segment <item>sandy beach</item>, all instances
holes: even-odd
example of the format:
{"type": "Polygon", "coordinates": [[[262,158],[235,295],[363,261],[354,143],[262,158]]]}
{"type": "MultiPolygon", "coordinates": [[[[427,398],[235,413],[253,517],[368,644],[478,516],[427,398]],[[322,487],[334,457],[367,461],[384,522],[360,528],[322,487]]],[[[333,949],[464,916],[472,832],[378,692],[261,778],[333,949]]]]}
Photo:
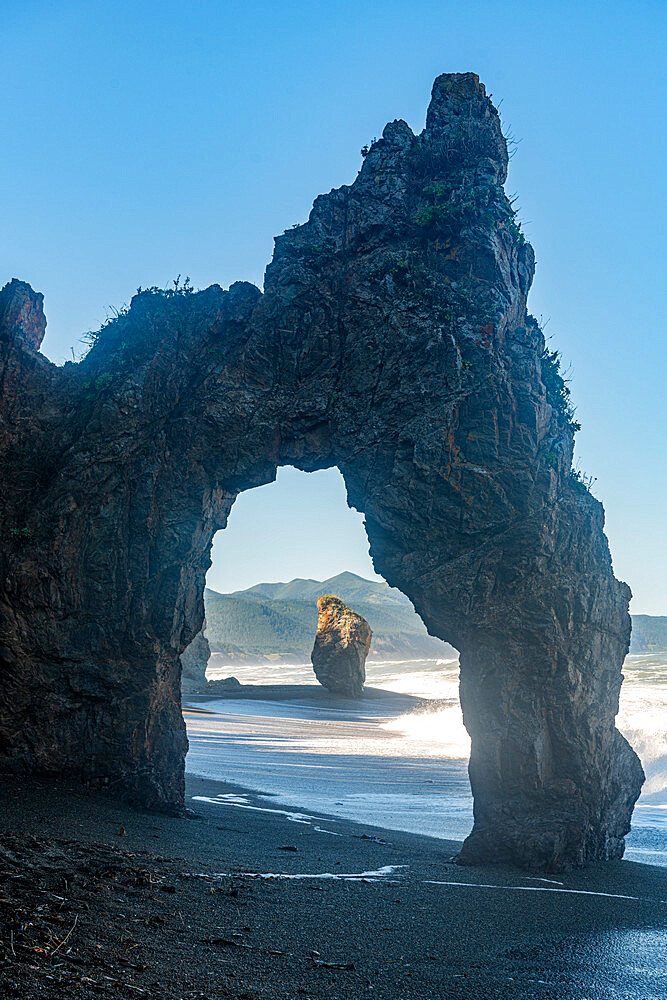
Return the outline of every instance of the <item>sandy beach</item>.
{"type": "MultiPolygon", "coordinates": [[[[188,698],[184,712],[191,746],[185,764],[191,774],[246,785],[292,807],[323,811],[345,819],[452,840],[464,840],[472,827],[472,797],[467,772],[470,741],[462,720],[458,696],[458,661],[453,659],[367,663],[367,685],[360,700],[332,695],[315,682],[311,664],[245,667],[236,670],[242,685],[221,697],[188,698]],[[274,683],[277,676],[286,683],[274,683]]],[[[667,667],[664,654],[627,657],[618,726],[640,753],[647,780],[632,818],[632,831],[626,839],[626,859],[653,865],[667,866],[667,750],[664,721],[667,713],[667,667]]],[[[224,677],[224,666],[212,674],[224,677]]]]}
{"type": "Polygon", "coordinates": [[[200,818],[176,818],[142,812],[67,786],[5,779],[1,820],[3,925],[0,993],[6,998],[75,997],[236,998],[266,1000],[302,998],[489,998],[562,1000],[662,1000],[667,990],[667,870],[624,861],[550,878],[532,877],[498,869],[462,868],[451,862],[458,843],[375,828],[335,818],[276,808],[267,811],[265,801],[242,787],[189,777],[186,802],[200,818]]]}
{"type": "Polygon", "coordinates": [[[637,809],[626,860],[561,874],[460,867],[454,860],[473,819],[466,765],[467,738],[460,719],[454,665],[422,661],[407,671],[405,664],[372,665],[370,673],[386,687],[367,687],[361,700],[330,695],[297,666],[285,671],[289,684],[270,683],[248,670],[248,682],[224,698],[188,697],[183,708],[191,746],[187,759],[186,804],[192,815],[180,818],[141,811],[72,785],[13,778],[4,780],[0,824],[0,996],[9,1000],[78,997],[146,997],[160,1000],[348,1000],[366,997],[387,1000],[469,1000],[663,1000],[667,992],[667,893],[661,743],[655,741],[643,687],[629,701],[624,718],[643,720],[637,735],[655,746],[647,804],[637,809]]]}

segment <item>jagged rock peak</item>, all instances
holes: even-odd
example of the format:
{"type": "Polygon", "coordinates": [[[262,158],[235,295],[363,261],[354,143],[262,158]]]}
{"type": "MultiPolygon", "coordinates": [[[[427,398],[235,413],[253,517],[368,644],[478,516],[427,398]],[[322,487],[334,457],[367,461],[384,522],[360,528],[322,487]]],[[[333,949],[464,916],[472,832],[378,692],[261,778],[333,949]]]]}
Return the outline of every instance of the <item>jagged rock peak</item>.
{"type": "Polygon", "coordinates": [[[35,292],[28,283],[14,278],[0,290],[0,326],[3,327],[6,335],[20,338],[35,350],[39,350],[44,337],[47,323],[43,307],[44,297],[42,293],[35,292]]]}
{"type": "Polygon", "coordinates": [[[498,113],[487,94],[484,86],[475,73],[443,74],[437,77],[433,85],[426,121],[425,137],[430,136],[442,152],[448,152],[453,158],[461,156],[472,164],[485,157],[491,158],[496,167],[500,184],[506,180],[508,161],[507,147],[498,113]]]}
{"type": "Polygon", "coordinates": [[[365,680],[365,663],[370,647],[372,633],[367,621],[360,615],[349,608],[338,598],[332,595],[322,595],[318,600],[318,626],[311,658],[315,674],[319,682],[331,692],[358,698],[361,694],[365,680]]]}
{"type": "Polygon", "coordinates": [[[465,73],[445,73],[440,75],[435,79],[431,93],[431,100],[427,113],[427,127],[438,126],[442,117],[446,122],[452,114],[468,113],[471,107],[475,105],[485,105],[488,100],[484,84],[480,82],[478,74],[470,72],[465,73]]]}

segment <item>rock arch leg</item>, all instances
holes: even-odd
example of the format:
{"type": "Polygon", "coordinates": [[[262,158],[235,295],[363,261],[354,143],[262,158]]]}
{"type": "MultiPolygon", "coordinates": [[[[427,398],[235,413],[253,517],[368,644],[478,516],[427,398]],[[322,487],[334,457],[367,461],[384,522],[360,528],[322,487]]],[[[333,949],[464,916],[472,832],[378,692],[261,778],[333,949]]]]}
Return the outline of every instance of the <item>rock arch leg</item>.
{"type": "Polygon", "coordinates": [[[569,677],[550,676],[553,662],[544,663],[543,653],[527,651],[515,637],[511,642],[480,644],[473,654],[462,654],[461,697],[465,722],[473,740],[469,770],[474,797],[474,828],[462,848],[459,862],[473,864],[498,862],[530,869],[556,871],[594,861],[622,857],[632,811],[643,777],[637,757],[592,696],[601,678],[578,678],[576,699],[560,700],[571,682],[569,677]]]}
{"type": "MultiPolygon", "coordinates": [[[[613,577],[600,504],[578,486],[569,485],[556,503],[521,520],[498,536],[477,539],[472,549],[458,536],[456,523],[438,525],[433,502],[428,520],[421,513],[429,486],[415,507],[407,503],[400,515],[383,507],[380,487],[372,493],[380,500],[367,523],[377,569],[410,596],[432,633],[453,643],[461,652],[460,696],[465,725],[471,737],[470,777],[474,800],[474,828],[464,844],[458,861],[465,864],[503,863],[529,869],[555,871],[622,856],[632,811],[644,778],[637,756],[614,725],[622,679],[621,666],[629,644],[628,588],[613,577]]],[[[420,479],[416,468],[407,477],[420,479]]]]}

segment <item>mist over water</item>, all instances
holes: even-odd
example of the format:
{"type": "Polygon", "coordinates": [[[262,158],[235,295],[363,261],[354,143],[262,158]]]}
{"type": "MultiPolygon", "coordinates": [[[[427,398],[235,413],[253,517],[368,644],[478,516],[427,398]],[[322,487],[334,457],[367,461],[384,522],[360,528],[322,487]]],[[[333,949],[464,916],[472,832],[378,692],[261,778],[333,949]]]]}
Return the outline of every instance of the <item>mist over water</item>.
{"type": "MultiPolygon", "coordinates": [[[[472,805],[467,775],[470,740],[464,727],[458,697],[458,659],[367,662],[367,687],[430,700],[436,704],[394,712],[369,696],[354,706],[325,710],[300,702],[260,702],[226,699],[206,706],[224,714],[225,722],[215,736],[202,737],[188,724],[192,743],[187,768],[195,773],[232,780],[293,805],[302,805],[366,823],[461,840],[472,826],[472,805]]],[[[617,725],[640,756],[647,779],[635,812],[626,857],[632,860],[667,866],[667,654],[637,654],[626,658],[617,725]]],[[[310,664],[218,667],[213,657],[207,674],[212,679],[233,675],[243,684],[284,684],[317,685],[310,664]]]]}
{"type": "Polygon", "coordinates": [[[620,707],[616,725],[634,748],[642,761],[646,775],[646,781],[642,791],[641,801],[646,804],[667,805],[667,653],[638,654],[627,657],[623,670],[625,679],[621,690],[620,707]]]}

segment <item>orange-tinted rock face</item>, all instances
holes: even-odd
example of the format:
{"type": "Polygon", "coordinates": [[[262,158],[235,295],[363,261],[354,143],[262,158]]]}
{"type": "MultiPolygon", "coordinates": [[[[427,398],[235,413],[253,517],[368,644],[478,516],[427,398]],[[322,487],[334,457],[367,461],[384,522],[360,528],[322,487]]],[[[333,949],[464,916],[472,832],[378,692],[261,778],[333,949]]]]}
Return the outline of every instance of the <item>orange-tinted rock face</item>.
{"type": "Polygon", "coordinates": [[[628,588],[613,577],[601,504],[570,476],[573,438],[540,330],[525,310],[534,262],[502,189],[508,158],[497,113],[473,73],[437,78],[424,132],[415,137],[405,122],[392,122],[368,153],[356,181],[317,199],[308,222],[279,236],[262,292],[246,282],[193,294],[142,292],[100,338],[82,363],[56,368],[35,350],[44,328],[40,296],[16,282],[0,293],[0,453],[4,480],[0,503],[0,761],[3,768],[74,774],[149,805],[181,809],[186,739],[180,708],[180,654],[202,628],[204,583],[212,540],[240,491],[274,480],[278,465],[291,464],[308,471],[337,465],[344,475],[350,504],[363,512],[375,569],[410,598],[431,631],[461,651],[461,700],[472,743],[470,774],[475,801],[475,825],[462,854],[470,862],[501,861],[534,868],[554,868],[619,856],[643,775],[636,755],[613,726],[629,637],[628,588]]]}
{"type": "Polygon", "coordinates": [[[323,594],[318,600],[318,626],[311,658],[315,674],[319,682],[331,692],[352,697],[361,697],[365,678],[365,664],[370,648],[372,633],[366,620],[348,607],[337,597],[323,594]]]}
{"type": "Polygon", "coordinates": [[[46,326],[46,320],[43,309],[43,294],[34,292],[28,284],[13,278],[0,292],[0,322],[6,330],[11,330],[13,335],[35,350],[39,350],[44,337],[46,326]]]}

